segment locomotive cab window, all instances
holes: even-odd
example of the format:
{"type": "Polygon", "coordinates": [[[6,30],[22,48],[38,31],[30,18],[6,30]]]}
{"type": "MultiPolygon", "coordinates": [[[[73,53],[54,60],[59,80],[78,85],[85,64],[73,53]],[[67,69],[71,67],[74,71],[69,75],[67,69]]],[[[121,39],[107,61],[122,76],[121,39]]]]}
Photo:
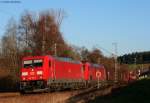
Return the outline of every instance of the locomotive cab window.
{"type": "Polygon", "coordinates": [[[23,67],[26,68],[32,66],[33,66],[32,60],[26,60],[24,61],[23,62],[23,67]]]}
{"type": "Polygon", "coordinates": [[[33,60],[33,64],[35,67],[39,67],[43,66],[43,60],[39,59],[40,60],[33,60]]]}

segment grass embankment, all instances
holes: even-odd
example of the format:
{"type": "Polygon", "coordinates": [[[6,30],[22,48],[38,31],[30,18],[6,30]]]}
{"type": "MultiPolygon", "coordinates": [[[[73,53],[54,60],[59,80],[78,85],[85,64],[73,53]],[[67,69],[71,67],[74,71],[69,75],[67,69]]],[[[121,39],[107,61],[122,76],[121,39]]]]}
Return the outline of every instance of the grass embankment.
{"type": "Polygon", "coordinates": [[[141,80],[131,84],[123,88],[118,89],[113,91],[112,94],[111,94],[104,96],[95,98],[95,100],[88,102],[91,103],[150,103],[150,79],[143,79],[145,80],[141,80]]]}

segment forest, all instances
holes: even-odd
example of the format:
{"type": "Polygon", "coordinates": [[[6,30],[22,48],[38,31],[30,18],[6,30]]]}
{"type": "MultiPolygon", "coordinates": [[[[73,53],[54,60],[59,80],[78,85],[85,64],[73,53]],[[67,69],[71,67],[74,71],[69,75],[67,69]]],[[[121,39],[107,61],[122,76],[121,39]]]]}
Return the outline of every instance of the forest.
{"type": "Polygon", "coordinates": [[[150,51],[145,51],[147,52],[137,52],[129,54],[124,54],[126,55],[120,56],[118,58],[118,62],[126,64],[146,64],[150,63],[150,51]]]}

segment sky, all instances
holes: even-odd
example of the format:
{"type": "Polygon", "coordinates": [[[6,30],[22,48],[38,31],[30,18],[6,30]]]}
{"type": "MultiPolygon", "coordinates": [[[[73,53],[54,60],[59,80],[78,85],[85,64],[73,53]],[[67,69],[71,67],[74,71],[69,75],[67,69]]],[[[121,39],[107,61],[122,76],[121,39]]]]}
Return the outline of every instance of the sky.
{"type": "Polygon", "coordinates": [[[70,44],[75,45],[80,47],[84,46],[90,49],[95,47],[101,49],[104,54],[109,55],[109,54],[106,50],[110,52],[114,53],[115,49],[115,45],[112,45],[114,42],[117,43],[117,49],[118,55],[122,55],[128,53],[146,51],[150,51],[150,45],[149,47],[150,39],[150,0],[0,0],[0,36],[4,35],[5,30],[8,23],[9,19],[13,17],[17,21],[19,21],[20,17],[24,12],[26,10],[38,13],[38,12],[51,9],[57,10],[62,8],[66,13],[66,17],[65,17],[61,26],[61,31],[66,41],[70,44]],[[20,1],[20,3],[5,3],[1,1],[20,1]]]}

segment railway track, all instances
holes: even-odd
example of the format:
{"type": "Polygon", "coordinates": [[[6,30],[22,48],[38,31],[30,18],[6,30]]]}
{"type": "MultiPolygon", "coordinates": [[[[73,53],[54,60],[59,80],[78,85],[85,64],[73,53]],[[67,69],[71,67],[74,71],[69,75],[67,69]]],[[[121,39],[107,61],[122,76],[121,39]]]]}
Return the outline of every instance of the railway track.
{"type": "Polygon", "coordinates": [[[111,93],[111,92],[113,88],[117,88],[120,86],[116,85],[111,85],[113,86],[109,86],[98,88],[100,89],[95,88],[91,88],[79,90],[65,91],[58,92],[44,93],[40,93],[28,94],[22,95],[18,92],[6,93],[0,93],[0,103],[35,103],[33,102],[38,103],[85,103],[89,101],[89,100],[93,100],[95,97],[105,95],[111,93]]]}

